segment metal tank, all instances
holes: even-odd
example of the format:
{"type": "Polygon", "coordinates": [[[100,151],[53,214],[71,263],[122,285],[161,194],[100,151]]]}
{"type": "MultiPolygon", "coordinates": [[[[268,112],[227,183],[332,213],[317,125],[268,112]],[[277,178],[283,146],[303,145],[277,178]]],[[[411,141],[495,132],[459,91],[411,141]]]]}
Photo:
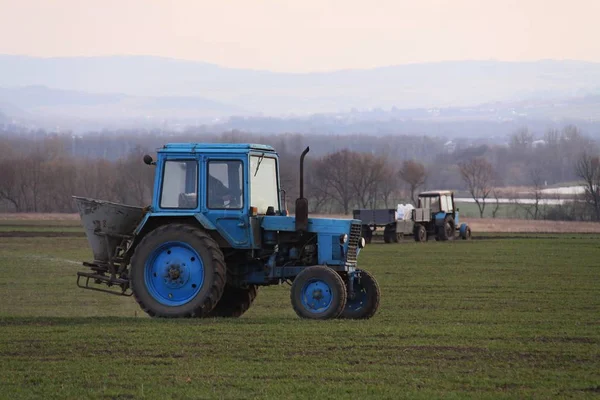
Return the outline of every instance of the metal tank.
{"type": "Polygon", "coordinates": [[[125,236],[130,236],[141,221],[145,213],[144,208],[140,207],[119,204],[107,201],[102,201],[88,198],[73,196],[79,212],[86,235],[94,256],[94,263],[103,264],[109,263],[115,253],[116,248],[120,245],[125,236]]]}

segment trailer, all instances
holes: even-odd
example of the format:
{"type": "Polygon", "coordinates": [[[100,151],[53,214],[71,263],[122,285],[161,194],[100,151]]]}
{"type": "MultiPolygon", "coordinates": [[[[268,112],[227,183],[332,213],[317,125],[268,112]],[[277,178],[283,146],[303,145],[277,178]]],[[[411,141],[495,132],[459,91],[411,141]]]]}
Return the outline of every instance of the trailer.
{"type": "Polygon", "coordinates": [[[362,221],[362,235],[367,243],[371,242],[374,233],[379,229],[383,229],[383,238],[385,243],[397,243],[403,240],[405,236],[413,236],[415,241],[424,242],[433,237],[439,241],[454,240],[456,233],[462,240],[469,240],[471,236],[471,230],[467,223],[459,223],[459,210],[455,207],[453,191],[444,190],[422,192],[418,196],[418,207],[414,209],[411,205],[409,213],[405,205],[398,205],[398,209],[359,209],[353,210],[353,218],[362,221]]]}
{"type": "Polygon", "coordinates": [[[357,209],[353,211],[353,219],[362,221],[362,235],[367,243],[371,243],[372,237],[378,229],[383,229],[383,238],[385,243],[396,243],[402,240],[405,236],[409,236],[413,235],[414,229],[414,221],[411,219],[398,218],[398,209],[357,209]]]}

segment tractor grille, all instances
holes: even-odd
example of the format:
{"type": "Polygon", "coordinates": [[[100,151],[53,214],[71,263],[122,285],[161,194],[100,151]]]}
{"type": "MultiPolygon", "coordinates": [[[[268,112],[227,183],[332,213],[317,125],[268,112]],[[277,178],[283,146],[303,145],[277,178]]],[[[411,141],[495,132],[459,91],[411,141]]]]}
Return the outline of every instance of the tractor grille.
{"type": "Polygon", "coordinates": [[[362,231],[362,227],[360,223],[352,223],[351,226],[348,244],[348,247],[346,261],[348,263],[357,263],[358,244],[361,236],[362,231]]]}

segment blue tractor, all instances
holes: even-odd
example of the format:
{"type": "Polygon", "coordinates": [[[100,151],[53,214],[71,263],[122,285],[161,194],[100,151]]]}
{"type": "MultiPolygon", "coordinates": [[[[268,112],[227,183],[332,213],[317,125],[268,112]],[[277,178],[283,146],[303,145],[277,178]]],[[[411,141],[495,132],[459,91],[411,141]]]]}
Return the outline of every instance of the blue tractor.
{"type": "Polygon", "coordinates": [[[284,192],[280,187],[278,154],[271,146],[251,144],[216,144],[174,143],[158,148],[156,161],[149,155],[144,156],[145,163],[156,168],[152,204],[147,207],[137,207],[79,197],[74,197],[95,259],[82,264],[90,270],[78,273],[77,283],[79,287],[132,296],[149,316],[170,318],[193,317],[239,317],[250,308],[260,286],[291,283],[291,303],[298,317],[314,319],[348,318],[367,319],[376,313],[380,300],[380,289],[373,275],[357,266],[358,253],[365,245],[359,220],[309,218],[307,201],[303,194],[303,166],[308,146],[300,156],[300,196],[295,203],[295,217],[287,214],[284,192]]]}
{"type": "Polygon", "coordinates": [[[429,236],[434,236],[436,240],[442,241],[453,240],[457,231],[462,239],[467,240],[471,239],[471,230],[467,223],[459,223],[459,211],[454,202],[454,191],[442,190],[440,191],[433,191],[421,192],[418,197],[418,208],[412,210],[412,220],[414,224],[413,232],[415,241],[422,242],[427,241],[429,236]]]}

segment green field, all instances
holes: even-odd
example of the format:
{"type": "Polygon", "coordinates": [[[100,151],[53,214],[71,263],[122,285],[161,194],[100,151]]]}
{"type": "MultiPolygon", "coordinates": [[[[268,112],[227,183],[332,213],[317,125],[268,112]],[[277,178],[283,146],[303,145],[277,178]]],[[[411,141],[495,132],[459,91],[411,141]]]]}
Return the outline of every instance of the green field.
{"type": "Polygon", "coordinates": [[[346,398],[599,398],[600,386],[600,236],[570,235],[525,235],[512,239],[491,236],[470,241],[389,244],[372,244],[363,251],[358,261],[375,275],[381,285],[382,301],[379,313],[369,321],[301,321],[291,309],[288,286],[263,288],[249,312],[238,320],[155,320],[142,315],[133,299],[78,289],[74,282],[79,262],[92,256],[83,237],[0,237],[0,356],[0,398],[124,398],[346,398]]]}

